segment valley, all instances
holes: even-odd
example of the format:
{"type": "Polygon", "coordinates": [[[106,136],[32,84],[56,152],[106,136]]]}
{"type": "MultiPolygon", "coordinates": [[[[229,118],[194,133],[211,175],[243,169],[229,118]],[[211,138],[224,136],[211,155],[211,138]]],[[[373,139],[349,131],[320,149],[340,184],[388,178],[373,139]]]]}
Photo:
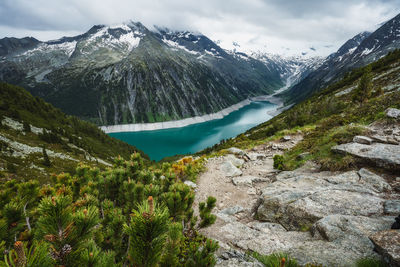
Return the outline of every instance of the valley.
{"type": "MultiPolygon", "coordinates": [[[[41,41],[33,37],[6,37],[0,40],[0,255],[0,267],[73,267],[77,266],[104,267],[237,267],[397,267],[400,263],[400,14],[389,19],[381,14],[381,23],[354,33],[353,26],[342,18],[339,23],[330,19],[341,16],[331,11],[339,4],[340,14],[364,8],[372,3],[358,5],[320,2],[312,5],[312,14],[297,15],[303,9],[291,2],[284,7],[286,17],[293,11],[292,20],[264,23],[265,5],[276,8],[269,0],[255,4],[249,2],[237,9],[232,1],[228,7],[234,11],[233,21],[215,6],[215,14],[206,5],[193,16],[209,27],[212,38],[195,30],[194,24],[182,19],[173,29],[129,20],[124,23],[92,26],[56,40],[41,41]],[[332,35],[339,39],[339,33],[325,28],[324,34],[313,30],[327,23],[333,25],[350,39],[339,45],[335,41],[325,42],[332,35]],[[228,23],[242,26],[231,46],[227,45],[228,23]],[[202,13],[210,14],[222,24],[210,26],[202,13]],[[276,40],[286,41],[275,45],[283,54],[269,53],[276,40]],[[318,56],[320,50],[333,51],[335,46],[340,49],[324,57],[318,56]],[[241,43],[251,46],[269,39],[253,51],[241,43]],[[240,12],[248,12],[252,18],[240,20],[240,12]],[[264,22],[250,28],[247,21],[264,22]],[[325,13],[325,21],[313,13],[325,13]]],[[[176,9],[176,13],[190,12],[189,2],[176,9]]],[[[69,2],[72,10],[83,12],[83,8],[69,2]]],[[[365,13],[371,21],[375,16],[365,13]]]]}

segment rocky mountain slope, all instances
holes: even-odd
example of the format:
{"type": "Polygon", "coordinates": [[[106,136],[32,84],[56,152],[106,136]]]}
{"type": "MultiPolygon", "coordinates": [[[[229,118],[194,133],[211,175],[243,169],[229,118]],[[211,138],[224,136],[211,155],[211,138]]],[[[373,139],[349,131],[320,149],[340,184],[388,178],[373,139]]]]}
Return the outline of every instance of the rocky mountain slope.
{"type": "Polygon", "coordinates": [[[22,88],[0,82],[0,180],[19,179],[30,179],[34,178],[40,181],[49,181],[51,173],[57,173],[67,171],[73,173],[78,163],[82,162],[91,166],[97,166],[103,168],[111,165],[115,157],[122,155],[125,159],[138,150],[123,142],[110,137],[105,134],[94,125],[80,120],[75,117],[67,116],[58,109],[40,99],[34,97],[22,88]]]}
{"type": "Polygon", "coordinates": [[[285,84],[286,78],[296,71],[302,72],[302,68],[289,61],[277,64],[273,58],[263,62],[245,54],[225,51],[205,36],[201,34],[190,32],[178,32],[160,28],[149,30],[141,24],[131,22],[126,24],[111,26],[98,25],[81,35],[73,37],[65,37],[55,41],[41,42],[32,38],[15,39],[7,38],[0,40],[0,80],[23,86],[34,95],[42,97],[65,112],[104,125],[115,124],[164,121],[212,113],[223,109],[249,97],[270,94],[285,84]],[[286,74],[282,75],[282,65],[286,74]]]}
{"type": "Polygon", "coordinates": [[[285,93],[285,97],[291,102],[298,102],[305,99],[313,93],[336,81],[347,72],[352,69],[360,67],[375,61],[384,56],[390,51],[400,47],[400,14],[385,23],[373,33],[365,32],[358,34],[348,41],[336,52],[327,57],[321,66],[312,72],[290,90],[285,93]]]}
{"type": "Polygon", "coordinates": [[[285,57],[281,55],[276,55],[267,53],[259,52],[253,52],[248,55],[264,63],[268,67],[279,71],[282,80],[285,81],[285,88],[281,89],[283,91],[295,85],[301,81],[310,74],[310,73],[319,68],[325,59],[321,57],[313,57],[297,56],[285,57]]]}
{"type": "Polygon", "coordinates": [[[395,266],[400,265],[400,230],[391,228],[400,212],[400,106],[400,50],[396,50],[376,62],[352,72],[343,79],[321,91],[308,100],[296,105],[267,122],[256,127],[239,136],[204,151],[208,156],[207,169],[198,179],[196,201],[203,201],[205,196],[211,194],[217,197],[216,224],[201,231],[205,235],[220,241],[219,260],[217,266],[263,266],[260,262],[244,254],[249,251],[255,252],[255,256],[282,252],[297,261],[298,267],[310,262],[327,266],[363,266],[360,261],[372,263],[378,261],[395,266]],[[365,79],[369,80],[367,87],[361,87],[365,79]],[[358,94],[367,97],[359,99],[358,94]]]}

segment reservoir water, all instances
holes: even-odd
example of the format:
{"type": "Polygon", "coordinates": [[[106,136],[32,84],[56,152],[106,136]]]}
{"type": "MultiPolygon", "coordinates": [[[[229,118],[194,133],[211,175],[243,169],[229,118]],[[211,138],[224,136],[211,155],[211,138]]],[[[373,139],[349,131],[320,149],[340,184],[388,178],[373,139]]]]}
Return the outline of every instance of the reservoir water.
{"type": "Polygon", "coordinates": [[[273,117],[267,113],[276,109],[277,105],[271,103],[266,101],[261,102],[254,102],[238,110],[231,113],[223,118],[191,125],[184,127],[149,131],[110,133],[109,135],[126,142],[145,152],[153,160],[157,161],[165,157],[180,154],[194,153],[220,142],[223,139],[234,137],[259,124],[271,119],[273,117]]]}

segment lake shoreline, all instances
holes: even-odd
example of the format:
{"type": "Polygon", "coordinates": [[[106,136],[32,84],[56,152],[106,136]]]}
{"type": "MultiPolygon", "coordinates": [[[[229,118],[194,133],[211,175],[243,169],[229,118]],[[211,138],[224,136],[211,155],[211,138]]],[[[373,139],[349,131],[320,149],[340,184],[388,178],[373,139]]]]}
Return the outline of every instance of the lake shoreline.
{"type": "Polygon", "coordinates": [[[100,126],[100,129],[107,133],[107,134],[112,133],[131,132],[146,131],[160,130],[164,129],[179,128],[194,124],[201,123],[209,121],[223,118],[231,113],[240,109],[254,102],[267,101],[277,106],[270,113],[269,111],[269,115],[276,115],[280,113],[284,110],[284,105],[283,101],[279,98],[273,95],[267,95],[254,97],[249,98],[215,113],[199,116],[178,120],[161,122],[151,123],[122,124],[116,125],[104,126],[100,126]]]}

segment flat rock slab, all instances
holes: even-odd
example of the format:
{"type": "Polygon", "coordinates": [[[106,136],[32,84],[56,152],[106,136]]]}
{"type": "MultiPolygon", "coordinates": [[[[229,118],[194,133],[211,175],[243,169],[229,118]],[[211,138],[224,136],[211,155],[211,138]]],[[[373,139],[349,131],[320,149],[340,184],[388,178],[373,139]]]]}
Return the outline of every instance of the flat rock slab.
{"type": "Polygon", "coordinates": [[[400,266],[400,230],[386,230],[384,231],[378,232],[374,234],[370,237],[371,240],[374,244],[376,249],[384,258],[391,266],[400,266]]]}
{"type": "Polygon", "coordinates": [[[400,145],[384,144],[379,143],[375,143],[370,145],[361,144],[357,143],[349,143],[336,146],[332,148],[333,151],[344,154],[350,154],[357,157],[367,161],[372,162],[378,166],[381,167],[392,170],[400,170],[400,145]]]}
{"type": "Polygon", "coordinates": [[[235,206],[233,207],[229,207],[225,209],[224,209],[220,212],[227,215],[234,215],[243,211],[244,211],[244,208],[240,206],[235,206]]]}
{"type": "Polygon", "coordinates": [[[241,176],[240,176],[232,178],[232,183],[237,186],[243,185],[247,186],[251,186],[256,182],[265,182],[269,181],[269,179],[257,177],[255,176],[248,176],[250,175],[244,176],[245,175],[241,176]]]}
{"type": "Polygon", "coordinates": [[[262,202],[257,211],[258,218],[264,221],[281,223],[286,229],[297,230],[309,226],[326,216],[333,214],[349,215],[356,216],[379,216],[383,214],[383,204],[385,200],[379,193],[379,189],[387,185],[382,178],[366,170],[361,171],[365,178],[361,177],[358,172],[352,171],[336,175],[328,174],[303,174],[295,172],[282,172],[277,177],[277,181],[267,185],[262,191],[262,202]]]}

